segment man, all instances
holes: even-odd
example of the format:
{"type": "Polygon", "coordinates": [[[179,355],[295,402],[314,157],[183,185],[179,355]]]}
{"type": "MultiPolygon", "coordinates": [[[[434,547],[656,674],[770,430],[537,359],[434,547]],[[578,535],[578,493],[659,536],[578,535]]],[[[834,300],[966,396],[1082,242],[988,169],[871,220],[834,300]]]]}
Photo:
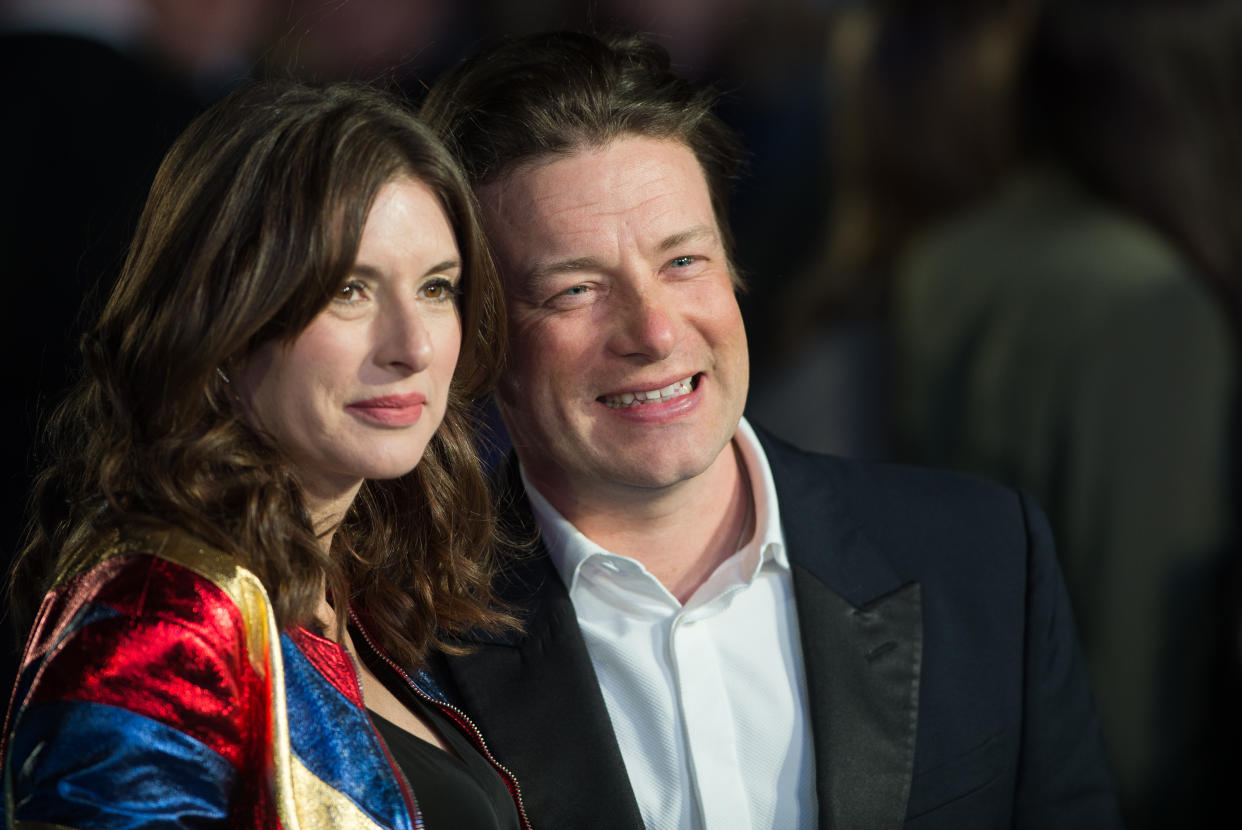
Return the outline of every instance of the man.
{"type": "Polygon", "coordinates": [[[492,751],[517,774],[533,825],[554,828],[886,828],[920,816],[919,827],[1116,827],[1115,797],[1062,583],[1041,513],[1022,495],[958,475],[870,466],[800,452],[758,433],[741,418],[749,379],[746,337],[737,305],[725,205],[737,151],[726,129],[710,112],[710,98],[671,74],[663,50],[641,40],[552,33],[505,42],[450,71],[430,92],[422,114],[451,143],[476,187],[509,298],[511,361],[497,398],[517,455],[500,472],[502,509],[515,536],[540,536],[509,572],[503,593],[526,622],[523,634],[477,641],[473,653],[446,659],[443,685],[490,737],[492,751]]]}

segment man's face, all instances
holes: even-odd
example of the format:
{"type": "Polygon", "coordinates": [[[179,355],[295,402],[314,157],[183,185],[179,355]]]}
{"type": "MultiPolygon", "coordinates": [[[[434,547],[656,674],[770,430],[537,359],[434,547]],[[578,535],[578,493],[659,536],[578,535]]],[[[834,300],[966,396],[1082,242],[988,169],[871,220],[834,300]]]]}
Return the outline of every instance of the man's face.
{"type": "Polygon", "coordinates": [[[502,179],[479,189],[485,220],[505,284],[511,327],[511,361],[500,389],[500,403],[510,435],[529,476],[560,509],[585,495],[615,492],[619,488],[666,488],[697,476],[712,464],[731,440],[743,411],[748,383],[748,355],[744,329],[705,177],[693,153],[681,142],[627,136],[602,147],[584,147],[569,156],[555,156],[515,168],[502,179]]]}

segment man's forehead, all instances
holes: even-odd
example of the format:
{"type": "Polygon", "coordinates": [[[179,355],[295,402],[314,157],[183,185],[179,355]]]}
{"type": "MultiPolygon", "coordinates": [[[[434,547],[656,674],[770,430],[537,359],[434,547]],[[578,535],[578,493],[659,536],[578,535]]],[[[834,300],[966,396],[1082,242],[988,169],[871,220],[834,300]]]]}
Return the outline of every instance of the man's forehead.
{"type": "Polygon", "coordinates": [[[607,194],[614,183],[641,192],[649,183],[644,177],[654,180],[672,173],[680,175],[692,185],[701,185],[703,194],[709,194],[707,179],[692,149],[681,140],[632,134],[625,134],[603,142],[583,142],[563,151],[550,152],[516,162],[477,187],[480,200],[494,207],[522,200],[539,201],[563,195],[566,190],[578,194],[589,204],[591,194],[607,194]]]}
{"type": "Polygon", "coordinates": [[[726,242],[714,209],[706,177],[693,151],[683,141],[627,135],[602,144],[584,144],[567,153],[550,153],[514,166],[507,174],[477,188],[485,225],[507,287],[535,287],[532,279],[574,271],[604,270],[615,264],[623,246],[633,243],[642,254],[655,257],[684,245],[698,251],[682,250],[678,254],[721,252],[727,259],[726,242]]]}

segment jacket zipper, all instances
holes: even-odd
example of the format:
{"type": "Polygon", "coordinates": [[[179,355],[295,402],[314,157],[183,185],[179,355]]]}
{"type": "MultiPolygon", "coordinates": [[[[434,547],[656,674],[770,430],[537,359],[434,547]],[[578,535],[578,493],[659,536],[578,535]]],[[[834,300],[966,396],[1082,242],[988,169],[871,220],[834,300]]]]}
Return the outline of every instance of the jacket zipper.
{"type": "Polygon", "coordinates": [[[453,704],[435,699],[422,690],[410,677],[406,671],[399,666],[382,650],[376,644],[351,607],[349,611],[349,617],[373,653],[381,659],[398,674],[419,697],[450,715],[485,758],[501,775],[513,799],[518,812],[521,825],[524,830],[532,830],[522,799],[520,787],[515,775],[496,759],[488,747],[480,731],[471,719],[459,708],[453,704]]]}
{"type": "MultiPolygon", "coordinates": [[[[364,713],[371,724],[372,730],[379,741],[391,769],[398,776],[407,809],[413,823],[414,830],[426,830],[422,812],[418,805],[414,790],[403,771],[396,762],[386,741],[375,725],[364,705],[364,713]]],[[[347,649],[343,649],[353,664],[355,690],[360,700],[364,700],[361,685],[361,672],[358,659],[349,653],[347,649]]]]}

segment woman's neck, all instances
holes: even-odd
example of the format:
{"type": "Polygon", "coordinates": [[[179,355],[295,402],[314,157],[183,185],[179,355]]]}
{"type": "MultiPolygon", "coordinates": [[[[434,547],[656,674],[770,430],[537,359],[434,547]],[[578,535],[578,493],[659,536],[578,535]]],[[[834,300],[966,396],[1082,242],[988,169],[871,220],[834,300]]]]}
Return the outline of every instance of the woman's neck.
{"type": "Polygon", "coordinates": [[[352,505],[362,483],[361,479],[344,488],[302,483],[302,494],[304,503],[311,517],[313,529],[323,551],[329,554],[336,529],[340,526],[352,505]]]}

